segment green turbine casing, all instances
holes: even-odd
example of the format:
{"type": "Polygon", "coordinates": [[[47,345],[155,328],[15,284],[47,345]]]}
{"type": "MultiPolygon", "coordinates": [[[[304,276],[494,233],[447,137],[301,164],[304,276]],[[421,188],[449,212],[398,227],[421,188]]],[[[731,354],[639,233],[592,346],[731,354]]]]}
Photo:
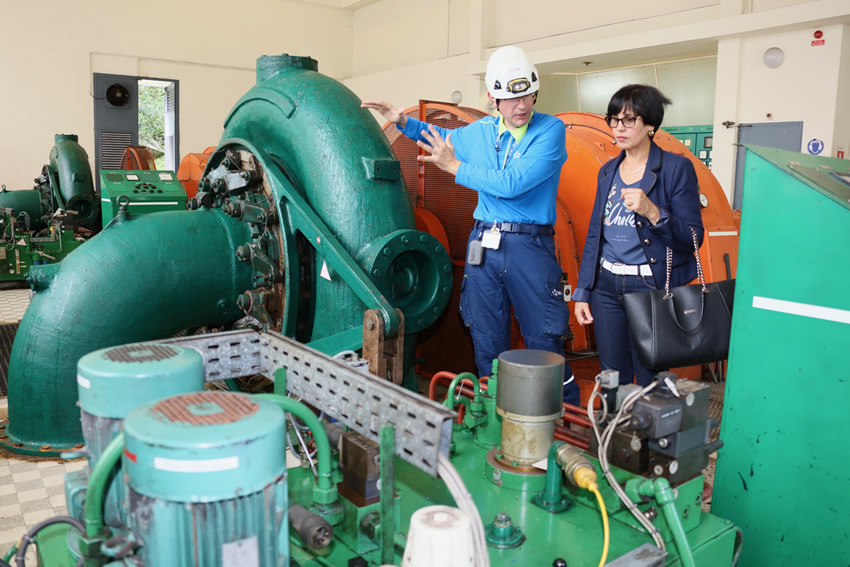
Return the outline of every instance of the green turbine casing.
{"type": "Polygon", "coordinates": [[[214,209],[188,212],[162,212],[112,225],[65,258],[61,263],[30,270],[30,282],[37,291],[20,324],[12,350],[9,367],[9,423],[3,444],[15,452],[41,454],[45,451],[70,448],[82,443],[75,376],[79,358],[92,351],[114,345],[167,337],[188,328],[229,323],[241,316],[234,299],[251,284],[251,267],[237,261],[234,250],[250,236],[248,226],[214,209]]]}

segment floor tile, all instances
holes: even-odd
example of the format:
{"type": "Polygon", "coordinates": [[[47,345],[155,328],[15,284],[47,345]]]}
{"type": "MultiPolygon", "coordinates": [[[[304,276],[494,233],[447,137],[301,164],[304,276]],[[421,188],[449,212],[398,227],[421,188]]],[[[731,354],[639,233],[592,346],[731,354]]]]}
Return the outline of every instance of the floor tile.
{"type": "Polygon", "coordinates": [[[47,494],[46,489],[42,487],[38,489],[28,491],[20,492],[18,494],[18,498],[21,503],[23,503],[39,499],[47,498],[47,494]]]}

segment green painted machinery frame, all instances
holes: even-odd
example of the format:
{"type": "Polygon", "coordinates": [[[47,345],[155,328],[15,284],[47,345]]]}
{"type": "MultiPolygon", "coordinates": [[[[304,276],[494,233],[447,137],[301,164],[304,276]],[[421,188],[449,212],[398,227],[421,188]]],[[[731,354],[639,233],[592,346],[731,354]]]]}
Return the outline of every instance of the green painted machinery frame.
{"type": "Polygon", "coordinates": [[[850,435],[847,409],[850,404],[850,367],[846,353],[850,342],[850,296],[846,287],[850,272],[850,161],[747,145],[743,190],[743,209],[735,301],[721,433],[724,445],[717,462],[712,510],[738,524],[745,535],[741,565],[850,565],[848,519],[850,471],[846,441],[850,435]]]}
{"type": "MultiPolygon", "coordinates": [[[[364,310],[379,309],[386,336],[400,331],[403,313],[405,333],[413,333],[433,323],[445,307],[451,290],[451,264],[445,250],[433,236],[415,230],[414,218],[397,162],[379,126],[354,94],[339,83],[318,73],[315,59],[283,55],[258,59],[258,85],[241,98],[227,118],[221,145],[211,157],[190,212],[162,212],[135,218],[124,209],[103,232],[58,265],[31,271],[28,278],[36,294],[18,329],[9,368],[9,423],[0,444],[15,452],[50,454],[78,445],[82,441],[76,404],[75,362],[87,352],[118,344],[166,337],[191,328],[228,325],[247,314],[245,325],[276,329],[330,353],[362,346],[364,310]]],[[[409,378],[415,340],[403,340],[409,378]]]]}

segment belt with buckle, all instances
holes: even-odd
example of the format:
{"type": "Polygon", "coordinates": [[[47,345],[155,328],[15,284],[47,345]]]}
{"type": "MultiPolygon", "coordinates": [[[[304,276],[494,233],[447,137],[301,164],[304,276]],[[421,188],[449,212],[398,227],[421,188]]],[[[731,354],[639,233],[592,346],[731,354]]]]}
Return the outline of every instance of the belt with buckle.
{"type": "Polygon", "coordinates": [[[610,272],[617,275],[631,275],[652,276],[652,272],[649,264],[631,265],[620,263],[613,263],[608,261],[603,258],[601,261],[601,266],[610,272]]]}
{"type": "MultiPolygon", "coordinates": [[[[551,235],[554,233],[552,225],[543,225],[528,223],[501,222],[495,224],[498,230],[505,233],[517,233],[536,234],[551,235]]],[[[476,220],[475,224],[475,228],[485,229],[486,230],[492,228],[493,223],[476,220]]]]}

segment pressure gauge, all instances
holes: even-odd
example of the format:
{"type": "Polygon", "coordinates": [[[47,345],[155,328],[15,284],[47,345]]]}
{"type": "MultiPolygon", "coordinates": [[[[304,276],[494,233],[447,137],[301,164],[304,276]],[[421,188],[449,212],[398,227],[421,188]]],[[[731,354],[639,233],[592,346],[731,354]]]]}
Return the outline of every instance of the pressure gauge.
{"type": "Polygon", "coordinates": [[[699,196],[700,203],[703,208],[707,207],[709,203],[709,201],[708,197],[704,193],[700,193],[699,196]]]}

